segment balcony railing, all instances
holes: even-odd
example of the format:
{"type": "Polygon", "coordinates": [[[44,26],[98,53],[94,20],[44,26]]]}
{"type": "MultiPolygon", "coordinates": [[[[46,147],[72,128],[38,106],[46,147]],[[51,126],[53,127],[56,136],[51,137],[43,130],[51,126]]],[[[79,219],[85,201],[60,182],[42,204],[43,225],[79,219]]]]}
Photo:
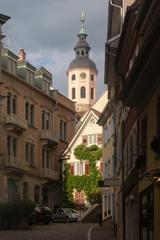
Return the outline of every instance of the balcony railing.
{"type": "Polygon", "coordinates": [[[57,146],[58,142],[58,138],[55,136],[54,135],[51,131],[46,130],[42,130],[41,133],[41,140],[43,145],[48,145],[46,146],[55,148],[57,146]]]}
{"type": "Polygon", "coordinates": [[[5,123],[8,130],[13,130],[17,132],[21,133],[27,129],[27,122],[24,120],[20,119],[17,115],[13,114],[8,114],[6,117],[6,121],[5,123]]]}
{"type": "Polygon", "coordinates": [[[24,171],[27,171],[29,169],[29,165],[26,161],[10,156],[5,156],[1,159],[0,160],[0,167],[4,168],[17,169],[24,171]]]}
{"type": "Polygon", "coordinates": [[[44,178],[48,178],[54,180],[59,180],[59,173],[52,169],[46,168],[42,168],[41,171],[41,177],[44,178]]]}

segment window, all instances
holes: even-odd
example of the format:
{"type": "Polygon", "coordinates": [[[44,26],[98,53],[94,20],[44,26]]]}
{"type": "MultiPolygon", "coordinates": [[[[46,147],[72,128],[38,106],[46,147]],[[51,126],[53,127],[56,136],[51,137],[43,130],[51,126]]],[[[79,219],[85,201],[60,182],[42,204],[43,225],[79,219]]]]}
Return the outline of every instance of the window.
{"type": "Polygon", "coordinates": [[[106,178],[110,178],[112,174],[111,173],[111,162],[112,161],[108,160],[105,162],[105,167],[104,171],[105,169],[104,173],[106,178]]]}
{"type": "Polygon", "coordinates": [[[41,122],[42,120],[42,129],[46,129],[49,130],[50,126],[50,113],[44,112],[46,111],[42,111],[41,122]]]}
{"type": "Polygon", "coordinates": [[[46,80],[43,79],[43,91],[45,91],[48,95],[50,92],[50,82],[46,80]]]}
{"type": "Polygon", "coordinates": [[[88,135],[84,135],[83,137],[82,135],[82,143],[83,145],[87,145],[88,143],[87,139],[88,141],[87,136],[88,135]]]}
{"type": "Polygon", "coordinates": [[[25,107],[25,119],[28,120],[29,112],[29,106],[28,102],[26,102],[25,107]]]}
{"type": "Polygon", "coordinates": [[[40,187],[36,185],[34,188],[34,203],[38,204],[40,199],[39,200],[40,196],[40,187]]]}
{"type": "Polygon", "coordinates": [[[25,107],[25,118],[28,122],[29,126],[34,127],[34,113],[35,115],[34,105],[33,105],[28,102],[26,102],[25,107]]]}
{"type": "Polygon", "coordinates": [[[27,200],[28,198],[28,184],[29,183],[25,182],[23,184],[23,200],[27,200]]]}
{"type": "Polygon", "coordinates": [[[76,97],[76,95],[75,88],[72,88],[72,99],[75,99],[76,97]]]}
{"type": "Polygon", "coordinates": [[[67,140],[67,122],[66,121],[60,120],[60,139],[66,142],[67,140]]]}
{"type": "Polygon", "coordinates": [[[63,139],[63,122],[64,121],[60,120],[60,139],[63,139]]]}
{"type": "Polygon", "coordinates": [[[93,101],[94,97],[94,88],[91,88],[91,98],[93,101]]]}
{"type": "Polygon", "coordinates": [[[46,168],[49,169],[50,167],[50,151],[44,148],[42,150],[42,168],[46,168]]]}
{"type": "Polygon", "coordinates": [[[8,136],[7,139],[7,146],[8,156],[10,156],[16,158],[17,156],[17,138],[13,136],[8,136]]]}
{"type": "Polygon", "coordinates": [[[68,140],[67,139],[67,124],[68,123],[64,122],[64,141],[68,140]]]}
{"type": "Polygon", "coordinates": [[[34,107],[35,106],[31,105],[30,110],[30,125],[33,126],[34,126],[34,107]]]}
{"type": "Polygon", "coordinates": [[[91,81],[94,81],[94,76],[95,75],[91,74],[91,81]]]}
{"type": "Polygon", "coordinates": [[[76,75],[74,73],[72,76],[72,80],[76,80],[76,75]]]}
{"type": "Polygon", "coordinates": [[[84,51],[82,49],[81,54],[83,57],[84,55],[84,51]]]}
{"type": "Polygon", "coordinates": [[[102,134],[98,134],[97,137],[97,144],[100,145],[102,144],[102,134]]]}
{"type": "Polygon", "coordinates": [[[88,135],[88,143],[91,144],[96,144],[97,143],[96,138],[96,134],[92,134],[88,135]]]}
{"type": "Polygon", "coordinates": [[[45,127],[45,113],[46,112],[42,111],[42,129],[46,128],[45,127]]]}
{"type": "Polygon", "coordinates": [[[74,164],[76,164],[76,174],[81,176],[85,174],[85,162],[83,161],[78,161],[74,164]]]}
{"type": "Polygon", "coordinates": [[[46,115],[46,129],[49,130],[49,126],[50,118],[50,114],[48,112],[46,115]]]}
{"type": "Polygon", "coordinates": [[[80,94],[81,98],[86,98],[86,89],[83,85],[83,87],[81,87],[81,91],[80,94]]]}
{"type": "Polygon", "coordinates": [[[11,113],[16,114],[16,109],[17,111],[16,107],[17,109],[17,97],[16,96],[11,94],[12,93],[8,93],[7,96],[7,113],[11,113]]]}
{"type": "Polygon", "coordinates": [[[29,167],[34,167],[35,165],[35,145],[29,142],[26,142],[25,149],[25,154],[26,160],[25,158],[26,162],[28,162],[29,163],[29,167]]]}

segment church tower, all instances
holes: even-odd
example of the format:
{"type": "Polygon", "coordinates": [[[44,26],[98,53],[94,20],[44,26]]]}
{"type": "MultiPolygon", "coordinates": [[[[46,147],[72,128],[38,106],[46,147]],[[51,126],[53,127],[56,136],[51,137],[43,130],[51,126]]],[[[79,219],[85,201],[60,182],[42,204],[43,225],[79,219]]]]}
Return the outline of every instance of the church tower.
{"type": "Polygon", "coordinates": [[[96,79],[98,72],[95,64],[89,57],[89,52],[91,48],[86,40],[87,36],[84,24],[85,20],[84,15],[82,12],[81,21],[81,27],[80,31],[77,36],[78,36],[78,41],[75,47],[74,48],[75,54],[75,58],[70,64],[67,72],[68,74],[68,96],[71,100],[76,102],[76,110],[79,115],[86,111],[95,103],[96,99],[96,79]]]}

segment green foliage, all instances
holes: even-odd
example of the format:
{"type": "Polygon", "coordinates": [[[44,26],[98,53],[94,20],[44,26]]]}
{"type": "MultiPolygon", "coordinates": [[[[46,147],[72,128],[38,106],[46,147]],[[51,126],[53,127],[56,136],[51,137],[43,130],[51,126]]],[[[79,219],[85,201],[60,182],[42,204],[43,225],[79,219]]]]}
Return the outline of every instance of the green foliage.
{"type": "Polygon", "coordinates": [[[88,176],[85,175],[81,176],[74,176],[70,175],[69,168],[70,170],[70,165],[68,164],[65,165],[65,175],[64,190],[66,199],[71,202],[73,201],[73,192],[75,188],[78,192],[83,191],[84,191],[87,197],[87,200],[92,203],[101,201],[100,200],[99,195],[101,195],[100,193],[100,189],[98,186],[98,181],[102,179],[100,172],[98,171],[96,166],[96,162],[101,159],[102,155],[102,149],[100,148],[96,145],[92,145],[88,147],[84,145],[78,145],[74,150],[74,154],[77,159],[83,161],[87,160],[88,162],[89,160],[90,170],[90,175],[88,176]]]}
{"type": "Polygon", "coordinates": [[[1,202],[0,205],[0,229],[9,229],[22,228],[28,226],[28,219],[31,214],[33,210],[34,206],[33,202],[28,200],[25,200],[21,201],[5,202],[1,202]],[[15,220],[16,218],[16,222],[15,220]]]}

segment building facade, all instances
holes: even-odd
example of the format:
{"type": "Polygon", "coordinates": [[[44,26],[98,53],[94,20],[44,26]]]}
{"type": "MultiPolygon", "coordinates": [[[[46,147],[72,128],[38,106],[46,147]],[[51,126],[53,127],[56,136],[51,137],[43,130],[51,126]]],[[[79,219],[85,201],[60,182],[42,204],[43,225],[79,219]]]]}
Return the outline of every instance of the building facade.
{"type": "Polygon", "coordinates": [[[107,182],[108,182],[113,179],[114,174],[115,160],[115,150],[114,145],[115,141],[114,137],[114,122],[113,107],[111,103],[112,102],[108,102],[106,106],[100,116],[98,120],[98,124],[102,126],[103,136],[103,146],[102,144],[103,151],[102,164],[103,174],[103,178],[104,184],[106,181],[106,187],[103,183],[102,190],[102,220],[105,221],[115,221],[114,201],[115,197],[114,188],[113,186],[107,186],[107,182]]]}
{"type": "Polygon", "coordinates": [[[29,199],[37,203],[44,203],[52,208],[60,202],[61,183],[60,185],[61,175],[59,157],[62,151],[66,148],[74,133],[75,119],[75,106],[73,102],[52,88],[52,74],[43,67],[37,69],[26,60],[26,54],[22,48],[17,56],[8,49],[1,48],[1,60],[0,95],[2,99],[0,109],[0,128],[1,126],[0,136],[0,201],[10,201],[18,199],[29,199]]]}
{"type": "MultiPolygon", "coordinates": [[[[76,158],[74,154],[74,150],[78,145],[82,144],[88,147],[95,144],[99,146],[100,148],[102,145],[102,127],[97,124],[97,121],[104,107],[106,96],[107,98],[107,92],[104,92],[102,96],[97,101],[84,115],[80,120],[76,133],[63,155],[64,163],[65,164],[66,162],[70,164],[70,174],[76,176],[90,175],[90,169],[89,162],[87,161],[81,161],[76,158]]],[[[84,192],[78,192],[75,190],[73,197],[76,204],[86,204],[87,202],[84,192]]],[[[96,165],[102,175],[102,162],[100,159],[96,164],[96,165]]]]}

